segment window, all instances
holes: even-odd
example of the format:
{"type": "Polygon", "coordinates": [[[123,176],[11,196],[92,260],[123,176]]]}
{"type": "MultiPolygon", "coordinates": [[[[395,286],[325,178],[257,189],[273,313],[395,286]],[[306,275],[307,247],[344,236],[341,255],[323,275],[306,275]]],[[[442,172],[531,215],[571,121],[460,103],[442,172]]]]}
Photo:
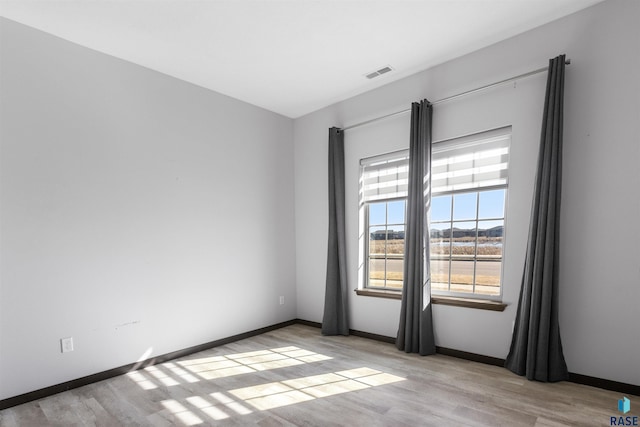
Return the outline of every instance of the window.
{"type": "Polygon", "coordinates": [[[439,291],[492,296],[500,296],[504,230],[504,206],[506,190],[502,188],[493,190],[441,195],[432,197],[430,245],[432,293],[439,291]]]}
{"type": "MultiPolygon", "coordinates": [[[[505,213],[508,179],[508,163],[511,129],[508,127],[434,144],[432,156],[432,196],[430,210],[430,241],[432,294],[495,299],[501,297],[502,265],[505,230],[505,213]]],[[[402,280],[408,165],[408,151],[403,151],[361,161],[361,201],[364,207],[365,253],[366,288],[401,290],[402,280]]]]}
{"type": "Polygon", "coordinates": [[[500,297],[505,226],[505,208],[508,179],[508,163],[511,129],[508,127],[434,144],[432,160],[432,196],[430,214],[430,241],[432,294],[438,294],[492,298],[500,297]]]}
{"type": "Polygon", "coordinates": [[[379,289],[398,290],[402,289],[404,259],[404,244],[406,201],[408,180],[408,151],[404,151],[362,160],[361,165],[361,186],[360,190],[361,202],[364,208],[364,232],[366,236],[364,240],[365,266],[365,287],[379,289]]]}
{"type": "Polygon", "coordinates": [[[367,211],[368,221],[368,287],[401,290],[403,279],[404,253],[405,218],[406,200],[395,200],[369,203],[367,211]]]}

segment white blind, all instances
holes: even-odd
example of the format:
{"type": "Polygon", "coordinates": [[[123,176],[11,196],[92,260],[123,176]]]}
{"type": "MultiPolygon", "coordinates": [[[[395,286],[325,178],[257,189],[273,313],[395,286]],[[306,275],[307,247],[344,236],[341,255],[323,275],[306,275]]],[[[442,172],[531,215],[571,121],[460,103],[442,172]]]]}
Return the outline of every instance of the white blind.
{"type": "Polygon", "coordinates": [[[408,162],[409,154],[408,150],[401,151],[360,160],[361,168],[361,194],[363,202],[370,202],[385,199],[407,197],[408,181],[408,162]]]}
{"type": "MultiPolygon", "coordinates": [[[[508,175],[508,162],[511,137],[511,126],[435,143],[432,147],[432,194],[496,186],[507,185],[508,175]]],[[[406,197],[408,190],[408,178],[409,150],[404,150],[361,160],[361,191],[362,201],[369,202],[387,199],[406,197]]]]}
{"type": "Polygon", "coordinates": [[[491,186],[507,185],[508,175],[508,164],[511,135],[511,126],[432,144],[432,193],[438,193],[472,189],[491,186]]]}

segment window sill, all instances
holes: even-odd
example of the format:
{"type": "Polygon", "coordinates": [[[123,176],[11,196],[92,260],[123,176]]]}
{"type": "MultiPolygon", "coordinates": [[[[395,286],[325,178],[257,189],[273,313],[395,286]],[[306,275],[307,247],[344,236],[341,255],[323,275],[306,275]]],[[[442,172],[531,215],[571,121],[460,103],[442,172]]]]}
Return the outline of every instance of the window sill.
{"type": "MultiPolygon", "coordinates": [[[[475,299],[454,297],[444,296],[432,295],[431,300],[432,304],[437,304],[471,308],[503,312],[508,304],[496,301],[475,299]]],[[[368,289],[355,289],[356,295],[402,300],[402,293],[399,291],[395,291],[368,289]]]]}
{"type": "Polygon", "coordinates": [[[356,289],[355,291],[357,295],[363,296],[367,296],[383,298],[395,299],[402,300],[402,293],[399,291],[393,291],[377,289],[356,289]]]}
{"type": "Polygon", "coordinates": [[[454,306],[487,310],[494,311],[504,311],[508,304],[502,302],[489,300],[476,299],[444,296],[432,295],[431,300],[433,304],[438,304],[454,306]]]}

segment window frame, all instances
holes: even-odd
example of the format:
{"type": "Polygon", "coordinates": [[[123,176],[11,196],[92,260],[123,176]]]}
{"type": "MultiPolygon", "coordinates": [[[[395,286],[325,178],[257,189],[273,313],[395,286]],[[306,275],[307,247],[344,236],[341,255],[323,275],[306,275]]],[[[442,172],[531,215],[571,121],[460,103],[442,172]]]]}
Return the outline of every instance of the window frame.
{"type": "MultiPolygon", "coordinates": [[[[370,248],[369,223],[369,205],[376,203],[388,203],[401,200],[405,203],[403,226],[406,232],[406,207],[408,179],[408,169],[409,149],[403,149],[365,158],[360,160],[359,199],[359,259],[358,288],[375,292],[397,293],[401,295],[402,289],[383,287],[369,287],[370,277],[369,252],[370,248]],[[395,174],[395,179],[389,179],[395,174]]],[[[385,214],[385,227],[388,226],[386,212],[385,214]]],[[[385,264],[385,284],[386,282],[386,262],[385,264]]]]}
{"type": "MultiPolygon", "coordinates": [[[[395,197],[364,202],[364,227],[365,231],[364,248],[364,278],[363,289],[378,291],[398,292],[402,293],[402,288],[399,289],[386,286],[387,280],[387,261],[388,259],[385,244],[385,263],[384,278],[385,286],[371,286],[370,267],[370,233],[370,227],[385,226],[385,241],[388,240],[388,229],[389,225],[402,225],[406,234],[406,212],[407,196],[403,197],[395,197]],[[404,201],[404,215],[402,224],[388,222],[388,204],[399,201],[404,201]],[[369,212],[370,204],[385,203],[385,223],[380,225],[371,225],[369,221],[370,217],[369,212]]],[[[403,250],[402,256],[403,268],[404,269],[405,254],[403,250]]]]}
{"type": "MultiPolygon", "coordinates": [[[[436,223],[450,223],[452,229],[455,222],[475,222],[476,233],[474,246],[475,248],[473,258],[474,263],[473,284],[473,292],[459,292],[451,291],[451,279],[453,255],[451,249],[449,252],[448,290],[433,289],[433,282],[432,280],[431,296],[462,298],[495,301],[502,301],[503,293],[504,263],[504,258],[506,243],[506,223],[508,196],[508,183],[506,184],[461,190],[444,191],[432,193],[431,198],[441,196],[451,195],[452,199],[452,207],[449,220],[445,221],[433,221],[429,218],[430,233],[432,229],[431,224],[436,223]],[[499,293],[496,295],[479,294],[475,292],[478,256],[477,252],[478,238],[478,223],[482,221],[493,221],[503,221],[502,246],[502,254],[500,258],[500,276],[499,293]],[[480,193],[495,190],[505,190],[504,201],[503,216],[499,218],[479,218],[479,213],[480,193]],[[476,210],[475,219],[471,220],[465,220],[455,221],[453,215],[453,204],[454,196],[458,194],[472,194],[476,194],[476,210]]],[[[450,249],[452,246],[452,238],[450,238],[450,249]]],[[[434,257],[430,255],[430,261],[434,257]]]]}
{"type": "MultiPolygon", "coordinates": [[[[504,290],[504,275],[506,247],[507,212],[509,193],[508,171],[510,162],[507,160],[504,184],[481,186],[475,186],[459,189],[451,189],[433,192],[431,196],[451,195],[453,200],[454,194],[469,193],[477,193],[500,189],[505,190],[503,213],[502,218],[479,218],[479,195],[476,196],[476,213],[474,221],[476,226],[475,248],[473,258],[474,264],[473,293],[437,290],[431,289],[431,296],[438,300],[454,300],[463,301],[474,306],[474,301],[478,301],[478,305],[489,304],[502,305],[500,311],[505,307],[501,303],[504,290]],[[477,294],[475,290],[478,237],[477,233],[478,221],[501,220],[503,224],[502,245],[502,253],[500,261],[500,278],[499,293],[495,295],[477,294]]],[[[361,232],[360,257],[362,277],[359,273],[359,285],[356,291],[362,295],[386,294],[386,297],[396,298],[395,295],[402,295],[402,289],[387,288],[386,283],[386,262],[385,266],[385,287],[376,287],[369,286],[370,280],[369,252],[370,248],[369,221],[369,205],[373,203],[387,203],[400,200],[405,200],[405,209],[404,228],[406,233],[406,208],[407,196],[383,198],[365,201],[363,185],[366,164],[375,163],[376,160],[399,160],[404,156],[408,157],[408,148],[360,160],[360,222],[361,232]]],[[[511,125],[489,130],[472,133],[458,137],[433,142],[434,147],[442,143],[450,144],[457,149],[466,149],[495,137],[508,139],[506,156],[510,158],[512,131],[511,125]]],[[[451,259],[452,255],[450,250],[449,255],[449,290],[451,285],[451,259]]],[[[455,223],[452,210],[449,223],[455,223]]],[[[431,216],[426,219],[431,226],[431,216]]],[[[387,217],[384,226],[388,228],[387,217]]],[[[407,255],[403,254],[403,262],[407,255]]],[[[447,147],[442,150],[452,150],[447,147]]],[[[429,235],[429,245],[431,240],[429,235]]]]}

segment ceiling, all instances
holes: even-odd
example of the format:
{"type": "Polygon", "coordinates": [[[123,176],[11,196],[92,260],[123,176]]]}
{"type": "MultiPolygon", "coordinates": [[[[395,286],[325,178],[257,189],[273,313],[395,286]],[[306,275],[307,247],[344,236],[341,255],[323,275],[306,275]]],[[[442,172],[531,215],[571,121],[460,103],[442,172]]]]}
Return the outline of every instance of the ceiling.
{"type": "Polygon", "coordinates": [[[290,117],[295,118],[510,37],[597,3],[601,0],[214,0],[0,0],[0,15],[78,44],[149,68],[290,117]],[[389,65],[392,71],[370,80],[365,75],[389,65]]]}

